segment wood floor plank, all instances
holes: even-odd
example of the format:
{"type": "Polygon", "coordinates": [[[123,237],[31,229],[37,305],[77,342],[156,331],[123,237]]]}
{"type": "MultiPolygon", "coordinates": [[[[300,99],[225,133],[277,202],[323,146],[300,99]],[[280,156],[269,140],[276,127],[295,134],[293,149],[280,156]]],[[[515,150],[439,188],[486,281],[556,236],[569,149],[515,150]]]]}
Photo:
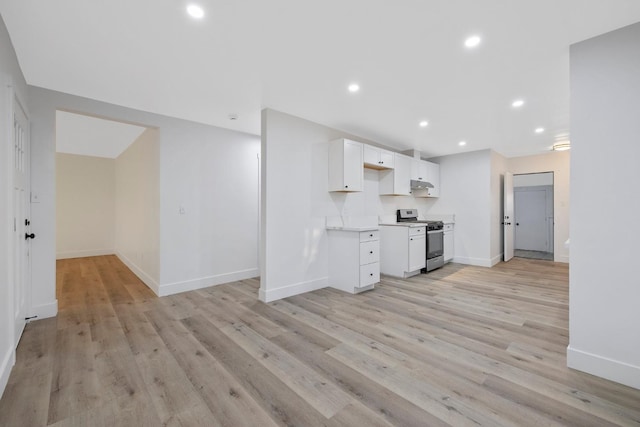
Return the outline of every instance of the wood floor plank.
{"type": "Polygon", "coordinates": [[[232,426],[237,425],[260,425],[266,427],[277,425],[243,388],[241,384],[200,344],[178,320],[169,318],[165,313],[160,311],[145,313],[192,383],[215,417],[211,420],[210,425],[232,426]]]}
{"type": "Polygon", "coordinates": [[[202,316],[199,315],[182,320],[185,325],[204,347],[239,381],[247,392],[258,402],[274,421],[280,425],[289,426],[316,426],[327,425],[326,418],[288,387],[278,377],[262,367],[253,357],[240,348],[230,339],[202,316]]]}

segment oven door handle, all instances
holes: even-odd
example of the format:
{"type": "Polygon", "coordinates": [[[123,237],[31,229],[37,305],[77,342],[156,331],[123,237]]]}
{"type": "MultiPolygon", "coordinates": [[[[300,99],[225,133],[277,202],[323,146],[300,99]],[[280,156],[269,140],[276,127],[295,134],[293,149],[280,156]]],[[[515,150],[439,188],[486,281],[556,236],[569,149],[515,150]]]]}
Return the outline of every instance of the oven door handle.
{"type": "Polygon", "coordinates": [[[443,230],[431,230],[426,233],[429,234],[443,233],[443,230]]]}

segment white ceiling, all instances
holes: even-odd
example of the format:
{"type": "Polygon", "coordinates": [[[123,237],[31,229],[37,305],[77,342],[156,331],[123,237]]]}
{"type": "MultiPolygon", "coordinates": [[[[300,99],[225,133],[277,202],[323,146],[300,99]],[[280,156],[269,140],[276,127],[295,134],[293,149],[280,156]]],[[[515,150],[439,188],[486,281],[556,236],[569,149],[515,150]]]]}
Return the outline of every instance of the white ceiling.
{"type": "Polygon", "coordinates": [[[510,157],[547,151],[554,141],[569,139],[569,44],[640,21],[640,0],[401,0],[329,0],[313,2],[294,0],[197,0],[205,10],[205,17],[197,22],[185,14],[184,0],[135,0],[87,1],[67,0],[0,0],[0,11],[11,36],[23,71],[29,84],[143,110],[256,134],[260,132],[260,109],[268,107],[336,128],[400,149],[419,149],[429,156],[490,148],[510,157]],[[483,42],[476,50],[464,49],[463,40],[470,34],[481,34],[483,42]],[[363,88],[356,94],[347,93],[346,86],[354,80],[363,88]],[[510,103],[517,98],[525,99],[524,107],[514,111],[510,103]],[[431,124],[421,129],[417,123],[425,118],[431,124]],[[534,134],[535,127],[545,127],[545,133],[534,134]],[[229,113],[239,114],[239,120],[230,121],[229,113]],[[457,145],[462,139],[468,142],[464,149],[457,145]]]}
{"type": "Polygon", "coordinates": [[[116,158],[147,129],[144,127],[78,114],[61,111],[56,111],[56,152],[110,158],[116,158]]]}

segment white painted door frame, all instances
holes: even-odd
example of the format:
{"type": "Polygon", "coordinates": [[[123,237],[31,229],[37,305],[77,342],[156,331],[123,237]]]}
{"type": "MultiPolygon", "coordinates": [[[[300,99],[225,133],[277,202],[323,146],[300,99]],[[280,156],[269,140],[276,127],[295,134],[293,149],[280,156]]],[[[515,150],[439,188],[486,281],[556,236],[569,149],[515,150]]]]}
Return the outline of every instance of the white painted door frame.
{"type": "Polygon", "coordinates": [[[16,348],[26,324],[26,319],[31,308],[31,241],[32,235],[30,229],[30,126],[25,106],[13,87],[9,84],[9,129],[7,141],[11,147],[12,158],[10,164],[12,169],[10,186],[11,192],[10,198],[11,208],[12,227],[10,272],[14,328],[13,342],[16,348]]]}
{"type": "Polygon", "coordinates": [[[509,172],[505,172],[504,179],[504,193],[503,197],[504,209],[503,219],[504,239],[504,262],[508,261],[514,257],[514,218],[514,197],[513,174],[509,172]]]}

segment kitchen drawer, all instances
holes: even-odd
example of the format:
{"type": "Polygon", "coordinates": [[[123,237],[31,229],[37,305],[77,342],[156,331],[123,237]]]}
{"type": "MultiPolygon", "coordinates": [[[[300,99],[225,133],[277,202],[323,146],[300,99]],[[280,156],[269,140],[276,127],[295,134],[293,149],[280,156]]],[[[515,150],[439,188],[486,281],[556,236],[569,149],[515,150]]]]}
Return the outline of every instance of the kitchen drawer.
{"type": "Polygon", "coordinates": [[[409,230],[409,236],[415,236],[426,235],[426,226],[422,226],[420,227],[410,227],[409,230]]]}
{"type": "Polygon", "coordinates": [[[379,240],[379,233],[378,229],[373,231],[368,231],[360,232],[360,242],[364,242],[368,241],[379,240]]]}
{"type": "Polygon", "coordinates": [[[371,264],[369,263],[379,262],[379,241],[369,241],[367,242],[360,243],[360,265],[371,264]]]}
{"type": "Polygon", "coordinates": [[[378,262],[373,263],[360,266],[360,287],[364,287],[379,282],[380,278],[380,266],[378,262]]]}
{"type": "Polygon", "coordinates": [[[453,231],[454,225],[455,224],[444,224],[444,228],[442,229],[446,232],[447,231],[453,231]]]}

